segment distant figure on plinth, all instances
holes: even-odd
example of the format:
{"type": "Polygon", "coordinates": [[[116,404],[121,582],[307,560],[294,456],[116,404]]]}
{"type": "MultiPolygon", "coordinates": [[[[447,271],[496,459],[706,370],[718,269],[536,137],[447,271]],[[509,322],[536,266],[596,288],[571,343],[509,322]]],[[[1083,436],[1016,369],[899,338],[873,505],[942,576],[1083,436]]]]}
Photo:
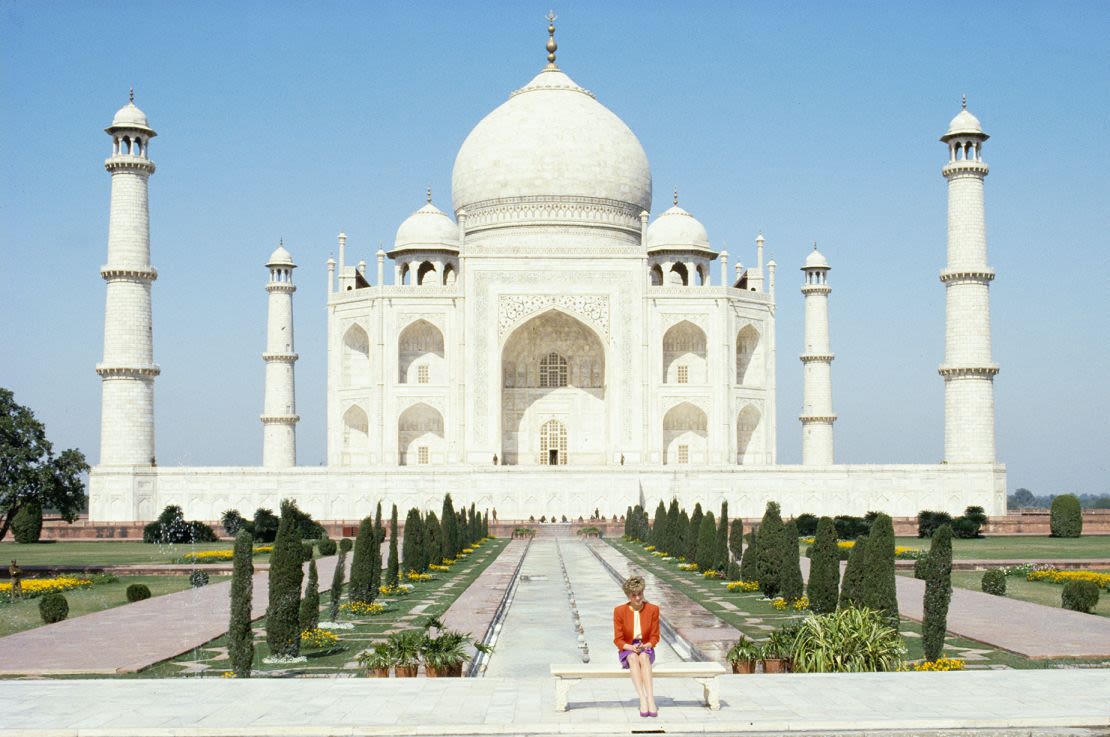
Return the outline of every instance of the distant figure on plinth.
{"type": "Polygon", "coordinates": [[[22,569],[17,565],[17,561],[13,559],[9,567],[9,574],[11,582],[10,596],[12,601],[22,598],[22,569]]]}

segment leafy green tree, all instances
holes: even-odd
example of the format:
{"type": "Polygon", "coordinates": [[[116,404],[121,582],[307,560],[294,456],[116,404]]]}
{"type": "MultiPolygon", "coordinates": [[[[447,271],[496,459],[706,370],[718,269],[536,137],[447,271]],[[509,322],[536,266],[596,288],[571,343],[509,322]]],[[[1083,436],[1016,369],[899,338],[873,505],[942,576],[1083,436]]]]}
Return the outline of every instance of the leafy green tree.
{"type": "Polygon", "coordinates": [[[818,521],[812,550],[808,588],[808,595],[811,610],[817,614],[827,614],[836,611],[840,581],[839,554],[834,523],[830,517],[824,516],[818,521]]]}
{"type": "Polygon", "coordinates": [[[928,558],[923,608],[924,612],[922,624],[922,644],[926,660],[933,661],[942,656],[947,623],[947,615],[951,594],[952,547],[952,533],[950,525],[943,525],[934,532],[928,558]]]}
{"type": "Polygon", "coordinates": [[[405,572],[411,571],[422,572],[426,570],[427,564],[425,557],[421,515],[418,509],[414,508],[409,509],[404,526],[404,539],[402,549],[402,565],[405,572]]]}
{"type": "Polygon", "coordinates": [[[386,585],[393,587],[397,586],[400,581],[400,576],[398,554],[398,512],[396,504],[393,503],[390,523],[388,563],[386,581],[386,585]]]}
{"type": "Polygon", "coordinates": [[[730,522],[728,548],[733,560],[739,563],[742,559],[743,551],[743,545],[744,527],[742,518],[736,518],[730,522]]]}
{"type": "Polygon", "coordinates": [[[863,605],[880,612],[894,625],[898,620],[898,606],[896,588],[895,557],[895,536],[891,518],[885,514],[879,514],[873,522],[865,551],[862,591],[863,605]]]}
{"type": "Polygon", "coordinates": [[[672,499],[668,509],[666,522],[665,539],[666,537],[664,549],[668,554],[677,556],[683,534],[679,529],[680,519],[680,512],[677,499],[672,499]]]}
{"type": "Polygon", "coordinates": [[[798,536],[796,522],[792,520],[785,525],[781,551],[782,561],[780,569],[782,573],[781,586],[781,594],[788,601],[799,599],[803,595],[804,583],[800,567],[798,536]]]}
{"type": "Polygon", "coordinates": [[[362,602],[369,603],[373,602],[377,594],[377,589],[372,588],[372,560],[373,548],[376,543],[376,533],[371,516],[367,516],[361,521],[358,533],[356,537],[352,560],[348,590],[348,597],[351,602],[362,602]]]}
{"type": "Polygon", "coordinates": [[[68,449],[55,456],[52,443],[47,440],[44,425],[36,419],[30,409],[16,403],[12,390],[0,388],[0,542],[5,538],[17,514],[27,505],[37,505],[39,509],[55,510],[68,522],[74,522],[86,503],[82,475],[90,469],[83,454],[75,449],[68,449]]]}
{"type": "Polygon", "coordinates": [[[757,562],[758,580],[765,597],[774,598],[781,592],[783,578],[782,565],[783,551],[785,543],[785,528],[782,520],[778,503],[769,500],[758,531],[758,555],[757,562]]]}
{"type": "Polygon", "coordinates": [[[682,554],[687,560],[692,562],[696,560],[699,535],[704,514],[700,502],[695,504],[695,507],[690,516],[690,523],[689,530],[686,537],[686,548],[682,554]]]}
{"type": "MultiPolygon", "coordinates": [[[[1073,538],[1081,536],[1083,523],[1081,505],[1079,500],[1074,494],[1066,494],[1054,497],[1051,504],[1050,521],[1050,533],[1052,537],[1073,538]]],[[[4,534],[0,533],[1,540],[4,534]]]]}
{"type": "Polygon", "coordinates": [[[279,527],[270,558],[269,583],[269,598],[266,620],[267,643],[272,654],[276,656],[296,657],[299,653],[300,636],[299,615],[304,556],[295,513],[296,505],[291,499],[281,501],[281,513],[279,527]]]}
{"type": "Polygon", "coordinates": [[[256,541],[260,543],[271,543],[275,540],[279,524],[279,520],[277,516],[273,514],[272,510],[259,507],[252,518],[251,529],[256,541]]]}
{"type": "Polygon", "coordinates": [[[698,537],[697,549],[694,560],[697,564],[700,571],[705,571],[713,569],[715,560],[716,544],[716,526],[713,513],[709,512],[702,519],[698,537]]]}
{"type": "Polygon", "coordinates": [[[299,623],[301,631],[315,629],[319,623],[319,614],[320,602],[318,573],[315,559],[311,559],[309,563],[308,579],[304,596],[300,603],[299,612],[299,623]]]}
{"type": "Polygon", "coordinates": [[[230,591],[230,616],[228,636],[228,652],[232,670],[237,678],[250,678],[254,652],[254,642],[251,624],[251,617],[253,582],[253,537],[249,531],[241,527],[236,536],[233,555],[233,570],[230,591]]]}
{"type": "Polygon", "coordinates": [[[338,618],[344,580],[347,550],[341,546],[339,549],[336,565],[333,575],[329,596],[329,617],[330,621],[335,622],[338,618]]]}
{"type": "Polygon", "coordinates": [[[759,536],[758,528],[749,533],[749,540],[741,558],[740,567],[740,576],[742,580],[749,581],[757,581],[759,576],[758,561],[759,556],[758,549],[759,536]]]}
{"type": "Polygon", "coordinates": [[[863,593],[862,589],[865,566],[865,558],[867,537],[862,536],[857,538],[849,556],[842,581],[838,607],[843,608],[853,607],[858,608],[863,606],[863,593]]]}
{"type": "Polygon", "coordinates": [[[727,571],[729,560],[729,533],[728,504],[725,500],[721,505],[720,517],[719,517],[717,530],[714,567],[722,573],[727,571]]]}
{"type": "Polygon", "coordinates": [[[15,542],[21,544],[31,544],[39,542],[43,524],[42,508],[36,502],[23,505],[14,517],[11,528],[15,542]]]}

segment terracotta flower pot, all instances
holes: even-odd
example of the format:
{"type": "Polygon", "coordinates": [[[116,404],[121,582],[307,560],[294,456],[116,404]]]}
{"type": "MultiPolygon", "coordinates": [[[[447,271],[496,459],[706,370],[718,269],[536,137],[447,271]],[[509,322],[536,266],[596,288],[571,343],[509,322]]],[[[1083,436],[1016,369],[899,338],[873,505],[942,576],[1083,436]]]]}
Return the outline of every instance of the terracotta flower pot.
{"type": "Polygon", "coordinates": [[[762,661],[764,673],[787,673],[787,660],[780,658],[774,658],[772,659],[763,659],[762,661]]]}
{"type": "Polygon", "coordinates": [[[462,673],[463,663],[457,663],[445,669],[445,671],[440,675],[448,677],[461,677],[462,673]]]}
{"type": "Polygon", "coordinates": [[[731,662],[732,670],[734,674],[751,674],[755,673],[756,667],[756,660],[740,660],[731,662]]]}
{"type": "Polygon", "coordinates": [[[440,677],[440,673],[438,668],[434,666],[425,665],[425,676],[429,678],[435,678],[440,677]]]}
{"type": "Polygon", "coordinates": [[[395,674],[397,678],[416,677],[418,673],[418,665],[397,665],[395,668],[395,674]]]}
{"type": "Polygon", "coordinates": [[[374,668],[370,669],[369,673],[369,677],[380,678],[388,678],[390,674],[390,670],[389,666],[384,668],[374,668]]]}

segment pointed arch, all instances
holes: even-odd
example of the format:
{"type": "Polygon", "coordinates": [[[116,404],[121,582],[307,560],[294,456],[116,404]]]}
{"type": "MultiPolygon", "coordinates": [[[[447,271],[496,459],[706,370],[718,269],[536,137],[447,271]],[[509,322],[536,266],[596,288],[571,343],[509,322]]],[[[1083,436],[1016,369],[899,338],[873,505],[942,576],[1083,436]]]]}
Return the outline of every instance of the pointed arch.
{"type": "Polygon", "coordinates": [[[736,385],[763,385],[762,355],[759,349],[761,336],[757,329],[751,325],[746,325],[737,333],[735,350],[736,364],[736,385]]]}
{"type": "Polygon", "coordinates": [[[663,382],[669,384],[685,383],[694,384],[707,384],[707,340],[705,332],[698,326],[687,320],[683,320],[667,330],[663,337],[662,346],[663,382]]]}
{"type": "Polygon", "coordinates": [[[757,432],[761,419],[761,413],[757,408],[749,404],[744,407],[738,415],[736,428],[737,438],[737,444],[736,463],[742,465],[760,464],[761,446],[757,432]]]}
{"type": "Polygon", "coordinates": [[[420,319],[407,326],[401,333],[398,340],[398,382],[402,384],[426,383],[431,384],[443,384],[446,380],[446,373],[443,335],[437,327],[426,320],[420,319]],[[426,371],[421,371],[420,367],[426,367],[426,371]]]}
{"type": "Polygon", "coordinates": [[[342,341],[340,365],[340,386],[345,387],[366,385],[370,383],[369,348],[369,337],[365,330],[358,324],[353,324],[345,333],[342,341]]]}
{"type": "Polygon", "coordinates": [[[433,263],[429,261],[424,261],[419,266],[417,270],[415,283],[420,286],[435,285],[435,267],[433,263]]]}
{"type": "Polygon", "coordinates": [[[672,286],[685,286],[689,285],[690,275],[685,264],[681,262],[676,262],[671,267],[667,277],[667,285],[672,286]]]}
{"type": "Polygon", "coordinates": [[[398,457],[400,465],[420,465],[444,462],[444,421],[440,412],[426,403],[420,402],[409,407],[398,417],[398,457]]]}
{"type": "Polygon", "coordinates": [[[660,265],[657,263],[651,266],[650,271],[650,285],[655,286],[662,286],[664,282],[664,278],[662,269],[660,265]]]}
{"type": "Polygon", "coordinates": [[[669,409],[663,419],[663,462],[667,464],[690,463],[705,463],[706,459],[708,422],[705,412],[690,402],[683,402],[669,409]]]}
{"type": "Polygon", "coordinates": [[[367,413],[357,404],[348,408],[343,415],[342,460],[343,465],[364,465],[369,463],[369,425],[367,413]]]}
{"type": "Polygon", "coordinates": [[[538,465],[567,465],[567,429],[563,423],[555,419],[551,419],[542,424],[540,431],[540,447],[538,459],[538,465]]]}
{"type": "Polygon", "coordinates": [[[443,280],[443,284],[446,286],[450,286],[455,284],[457,280],[457,272],[453,263],[448,262],[444,267],[443,280]]]}

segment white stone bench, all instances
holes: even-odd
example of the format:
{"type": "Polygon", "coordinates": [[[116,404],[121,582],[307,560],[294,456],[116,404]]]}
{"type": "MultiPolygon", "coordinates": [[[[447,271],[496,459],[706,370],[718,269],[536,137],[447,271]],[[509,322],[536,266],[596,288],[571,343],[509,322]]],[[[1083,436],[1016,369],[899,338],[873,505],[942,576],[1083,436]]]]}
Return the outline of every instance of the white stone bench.
{"type": "MultiPolygon", "coordinates": [[[[718,676],[725,674],[726,670],[721,664],[713,662],[679,662],[653,667],[653,679],[670,678],[691,678],[702,685],[705,705],[714,711],[720,709],[718,676]]],[[[566,712],[570,688],[582,679],[603,678],[629,678],[629,671],[617,665],[593,664],[580,664],[567,665],[551,665],[550,671],[556,680],[556,710],[566,712]]]]}

